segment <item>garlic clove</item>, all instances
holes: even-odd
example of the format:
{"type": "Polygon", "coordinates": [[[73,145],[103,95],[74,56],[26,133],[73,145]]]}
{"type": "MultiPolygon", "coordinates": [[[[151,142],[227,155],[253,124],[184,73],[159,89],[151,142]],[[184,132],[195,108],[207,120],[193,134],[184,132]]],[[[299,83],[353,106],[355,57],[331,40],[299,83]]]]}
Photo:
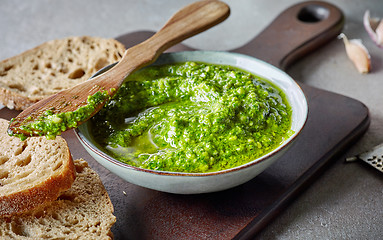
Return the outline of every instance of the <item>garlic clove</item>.
{"type": "Polygon", "coordinates": [[[339,38],[343,39],[345,46],[346,52],[349,58],[353,63],[357,69],[360,73],[366,73],[370,72],[371,68],[371,58],[367,49],[363,44],[361,40],[360,39],[356,39],[348,40],[348,39],[345,34],[341,33],[338,38],[339,38]]]}
{"type": "Polygon", "coordinates": [[[378,46],[382,47],[383,49],[383,20],[381,20],[375,31],[377,35],[378,42],[378,46]]]}
{"type": "Polygon", "coordinates": [[[379,47],[383,48],[383,20],[378,18],[372,18],[371,19],[369,10],[367,10],[364,15],[363,19],[363,23],[366,30],[371,38],[379,47]]]}

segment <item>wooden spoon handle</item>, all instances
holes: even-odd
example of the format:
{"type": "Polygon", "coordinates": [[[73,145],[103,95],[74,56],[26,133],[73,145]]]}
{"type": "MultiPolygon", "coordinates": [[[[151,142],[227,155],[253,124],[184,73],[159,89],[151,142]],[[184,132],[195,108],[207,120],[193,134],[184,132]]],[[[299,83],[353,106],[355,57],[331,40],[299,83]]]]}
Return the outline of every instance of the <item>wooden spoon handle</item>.
{"type": "Polygon", "coordinates": [[[344,23],[344,18],[340,9],[333,5],[325,2],[313,1],[308,1],[294,5],[283,12],[267,27],[256,37],[247,44],[237,49],[231,50],[234,52],[249,54],[283,69],[287,68],[294,61],[310,52],[332,39],[340,33],[344,23]]]}
{"type": "Polygon", "coordinates": [[[168,21],[157,33],[142,44],[152,48],[151,51],[155,50],[157,55],[161,54],[165,50],[174,45],[190,37],[208,29],[226,19],[230,13],[229,7],[224,2],[208,0],[210,1],[203,1],[194,3],[182,9],[171,18],[168,21]]]}
{"type": "MultiPolygon", "coordinates": [[[[185,7],[172,16],[164,26],[154,35],[145,41],[127,50],[119,63],[108,72],[108,75],[113,76],[114,79],[119,79],[123,80],[125,76],[144,66],[148,65],[156,60],[160,54],[168,48],[182,41],[207,29],[223,21],[229,16],[230,12],[229,6],[222,2],[214,0],[206,0],[197,2],[196,2],[185,7]],[[114,72],[114,74],[109,74],[109,73],[114,72]]],[[[109,81],[112,79],[103,79],[101,74],[99,80],[103,81],[102,86],[109,84],[105,81],[109,81]]]]}

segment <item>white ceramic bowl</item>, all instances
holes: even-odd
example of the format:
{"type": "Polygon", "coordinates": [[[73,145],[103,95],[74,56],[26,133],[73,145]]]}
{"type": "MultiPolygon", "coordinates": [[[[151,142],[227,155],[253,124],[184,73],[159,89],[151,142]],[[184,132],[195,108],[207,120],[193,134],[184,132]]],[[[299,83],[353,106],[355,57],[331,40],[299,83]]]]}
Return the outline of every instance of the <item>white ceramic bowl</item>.
{"type": "Polygon", "coordinates": [[[100,147],[89,133],[90,129],[87,122],[81,125],[76,130],[76,134],[79,140],[93,158],[109,170],[125,180],[131,183],[148,188],[166,192],[181,194],[193,194],[219,191],[231,188],[237,186],[250,180],[259,174],[272,164],[290,147],[301,131],[305,124],[308,113],[308,107],[306,99],[301,89],[293,79],[284,72],[277,68],[269,64],[255,58],[239,54],[224,52],[198,51],[170,53],[162,54],[155,64],[161,64],[190,61],[197,61],[209,63],[234,66],[252,73],[267,79],[279,87],[286,95],[292,109],[292,124],[291,128],[295,133],[287,139],[278,147],[271,152],[246,164],[231,169],[214,172],[204,173],[184,173],[148,170],[134,167],[118,161],[102,151],[100,147]]]}

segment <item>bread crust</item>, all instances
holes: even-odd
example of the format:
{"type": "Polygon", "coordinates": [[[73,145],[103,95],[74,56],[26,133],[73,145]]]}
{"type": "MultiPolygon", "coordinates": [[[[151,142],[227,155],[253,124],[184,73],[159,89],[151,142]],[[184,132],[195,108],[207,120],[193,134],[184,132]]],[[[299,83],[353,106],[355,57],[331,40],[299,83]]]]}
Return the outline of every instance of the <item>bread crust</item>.
{"type": "Polygon", "coordinates": [[[60,174],[56,176],[53,176],[40,184],[32,188],[9,195],[0,197],[0,216],[9,216],[22,213],[40,206],[41,205],[56,200],[60,193],[70,188],[75,179],[75,172],[73,162],[71,156],[69,160],[65,162],[66,166],[64,166],[65,171],[60,174]]]}
{"type": "Polygon", "coordinates": [[[55,140],[48,140],[43,137],[35,137],[22,141],[15,137],[8,136],[6,132],[8,121],[0,118],[0,141],[1,145],[8,144],[7,146],[2,146],[3,150],[0,154],[1,160],[0,168],[3,173],[0,172],[0,206],[0,216],[9,216],[21,213],[35,208],[41,205],[55,200],[64,191],[70,188],[75,179],[75,168],[68,145],[64,139],[58,136],[55,140]],[[60,167],[54,170],[54,166],[47,166],[48,163],[50,165],[55,164],[60,167]],[[47,155],[47,159],[39,159],[45,154],[47,155]],[[44,153],[40,152],[45,150],[50,152],[44,153]],[[17,174],[11,175],[17,171],[17,174]]]}
{"type": "Polygon", "coordinates": [[[71,188],[61,193],[59,197],[53,202],[44,204],[39,207],[25,213],[8,217],[0,218],[0,238],[21,239],[112,239],[113,235],[111,229],[117,218],[113,215],[114,208],[105,188],[96,172],[91,169],[85,160],[81,159],[74,160],[76,171],[76,179],[71,188]]]}
{"type": "Polygon", "coordinates": [[[114,39],[109,39],[87,36],[81,36],[79,37],[70,37],[49,41],[10,58],[4,60],[0,62],[0,103],[11,109],[23,110],[40,100],[62,90],[67,89],[87,80],[102,67],[111,64],[120,60],[125,50],[124,45],[114,39]]]}
{"type": "Polygon", "coordinates": [[[10,109],[21,110],[25,109],[37,102],[40,100],[33,100],[19,94],[8,89],[4,88],[0,88],[0,103],[10,109]]]}

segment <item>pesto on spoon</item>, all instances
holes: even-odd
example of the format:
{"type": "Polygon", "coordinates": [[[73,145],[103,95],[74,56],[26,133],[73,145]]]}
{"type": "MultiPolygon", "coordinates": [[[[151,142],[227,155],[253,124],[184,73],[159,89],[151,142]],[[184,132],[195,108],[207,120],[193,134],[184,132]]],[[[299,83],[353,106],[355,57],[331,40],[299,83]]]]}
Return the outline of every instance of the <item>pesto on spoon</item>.
{"type": "Polygon", "coordinates": [[[214,0],[206,0],[193,3],[180,10],[168,20],[168,22],[153,36],[145,41],[131,48],[127,49],[119,63],[106,72],[90,80],[69,89],[59,92],[36,103],[25,110],[12,120],[8,128],[8,134],[24,138],[31,136],[40,136],[45,135],[49,138],[53,138],[62,132],[75,127],[86,121],[100,110],[108,99],[114,95],[116,91],[124,81],[126,77],[137,70],[154,62],[163,51],[176,44],[209,28],[225,20],[229,15],[230,11],[229,7],[225,3],[214,0]]]}

